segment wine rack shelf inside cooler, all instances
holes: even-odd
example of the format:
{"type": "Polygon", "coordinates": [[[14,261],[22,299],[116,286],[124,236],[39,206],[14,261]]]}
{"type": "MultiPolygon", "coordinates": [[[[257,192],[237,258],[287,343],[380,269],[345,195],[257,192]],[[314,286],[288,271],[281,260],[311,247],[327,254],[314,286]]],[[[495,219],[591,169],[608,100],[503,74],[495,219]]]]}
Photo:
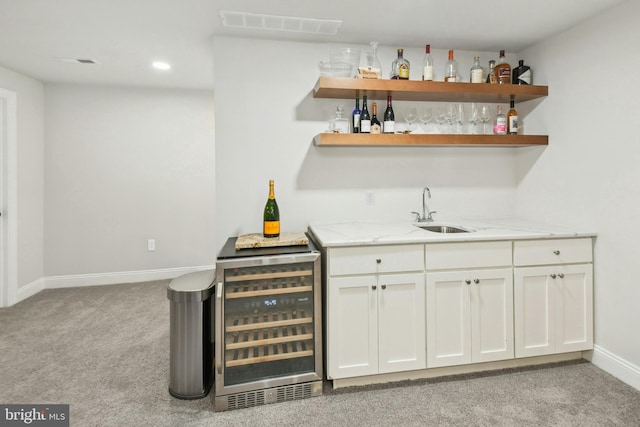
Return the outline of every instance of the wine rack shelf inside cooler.
{"type": "Polygon", "coordinates": [[[225,298],[228,302],[228,309],[225,314],[224,340],[225,344],[225,366],[229,368],[290,359],[314,356],[313,264],[301,264],[247,267],[228,271],[225,277],[225,298]]]}

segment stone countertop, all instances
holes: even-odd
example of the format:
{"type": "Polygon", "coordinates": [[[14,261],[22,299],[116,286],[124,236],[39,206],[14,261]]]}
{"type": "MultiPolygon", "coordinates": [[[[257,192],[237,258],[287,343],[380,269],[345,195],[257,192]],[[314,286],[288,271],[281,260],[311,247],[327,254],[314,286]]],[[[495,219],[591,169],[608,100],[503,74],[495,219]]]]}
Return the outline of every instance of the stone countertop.
{"type": "Polygon", "coordinates": [[[446,221],[438,221],[431,223],[416,223],[396,221],[352,221],[312,222],[307,229],[321,247],[331,247],[420,243],[463,242],[498,240],[512,240],[579,237],[595,237],[597,233],[590,231],[581,231],[555,225],[543,224],[517,219],[503,219],[494,221],[453,219],[446,221]],[[472,230],[467,233],[441,233],[428,231],[417,227],[416,225],[446,225],[472,230]]]}

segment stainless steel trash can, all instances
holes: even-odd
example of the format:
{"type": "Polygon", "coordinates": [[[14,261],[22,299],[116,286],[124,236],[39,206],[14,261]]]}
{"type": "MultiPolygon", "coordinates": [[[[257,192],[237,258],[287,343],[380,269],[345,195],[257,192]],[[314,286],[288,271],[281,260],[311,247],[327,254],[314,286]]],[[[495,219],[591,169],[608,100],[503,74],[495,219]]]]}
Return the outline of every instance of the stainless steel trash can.
{"type": "Polygon", "coordinates": [[[213,382],[212,371],[213,367],[214,321],[212,302],[210,296],[214,289],[215,270],[206,270],[186,274],[172,280],[167,287],[167,296],[170,301],[170,366],[169,393],[176,398],[185,399],[196,399],[204,397],[209,393],[213,382]]]}

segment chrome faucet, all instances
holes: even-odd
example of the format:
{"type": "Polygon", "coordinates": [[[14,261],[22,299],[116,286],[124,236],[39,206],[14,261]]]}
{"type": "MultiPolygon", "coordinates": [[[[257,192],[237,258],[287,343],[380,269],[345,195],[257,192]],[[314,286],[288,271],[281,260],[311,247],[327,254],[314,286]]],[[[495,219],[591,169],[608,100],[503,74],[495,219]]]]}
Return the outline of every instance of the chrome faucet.
{"type": "Polygon", "coordinates": [[[422,195],[422,216],[417,212],[411,212],[416,215],[416,222],[435,222],[431,214],[438,213],[435,211],[430,211],[427,205],[425,196],[431,197],[430,189],[428,187],[424,187],[422,195]]]}

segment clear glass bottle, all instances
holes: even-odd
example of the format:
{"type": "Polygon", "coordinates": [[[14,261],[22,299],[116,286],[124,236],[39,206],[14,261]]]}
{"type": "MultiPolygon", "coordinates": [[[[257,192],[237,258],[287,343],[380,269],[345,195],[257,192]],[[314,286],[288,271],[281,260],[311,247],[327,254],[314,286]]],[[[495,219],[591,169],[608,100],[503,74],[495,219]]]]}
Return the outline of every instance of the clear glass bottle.
{"type": "Polygon", "coordinates": [[[423,61],[423,68],[422,81],[433,81],[433,59],[430,53],[430,45],[427,44],[425,48],[425,55],[423,61]]]}
{"type": "Polygon", "coordinates": [[[474,55],[474,62],[472,67],[470,71],[470,83],[484,83],[484,68],[480,64],[480,60],[478,55],[474,55]]]}
{"type": "Polygon", "coordinates": [[[381,77],[381,71],[382,67],[377,55],[377,50],[379,42],[373,40],[370,44],[371,49],[369,52],[365,52],[363,56],[364,59],[359,68],[359,72],[361,77],[366,78],[370,78],[377,79],[381,77]]]}
{"type": "Polygon", "coordinates": [[[445,65],[445,69],[444,80],[446,82],[456,82],[457,78],[457,63],[454,58],[454,50],[449,50],[448,56],[448,60],[445,65]]]}
{"type": "Polygon", "coordinates": [[[333,133],[349,133],[349,123],[347,118],[343,116],[344,107],[341,105],[336,106],[336,115],[334,120],[333,129],[333,133]]]}
{"type": "Polygon", "coordinates": [[[399,48],[397,51],[397,58],[393,62],[391,68],[391,79],[401,79],[408,80],[409,78],[410,64],[408,60],[404,59],[403,54],[403,49],[399,48]]]}
{"type": "Polygon", "coordinates": [[[497,84],[497,79],[495,73],[495,65],[496,61],[492,59],[492,60],[489,61],[489,72],[486,79],[486,83],[497,84]]]}
{"type": "Polygon", "coordinates": [[[506,129],[507,121],[506,117],[503,112],[502,107],[502,105],[498,105],[497,108],[497,113],[494,128],[494,134],[499,135],[506,135],[506,129]]]}
{"type": "Polygon", "coordinates": [[[494,69],[497,80],[499,84],[511,84],[511,66],[506,61],[505,55],[505,51],[501,49],[500,53],[500,57],[494,69]]]}

